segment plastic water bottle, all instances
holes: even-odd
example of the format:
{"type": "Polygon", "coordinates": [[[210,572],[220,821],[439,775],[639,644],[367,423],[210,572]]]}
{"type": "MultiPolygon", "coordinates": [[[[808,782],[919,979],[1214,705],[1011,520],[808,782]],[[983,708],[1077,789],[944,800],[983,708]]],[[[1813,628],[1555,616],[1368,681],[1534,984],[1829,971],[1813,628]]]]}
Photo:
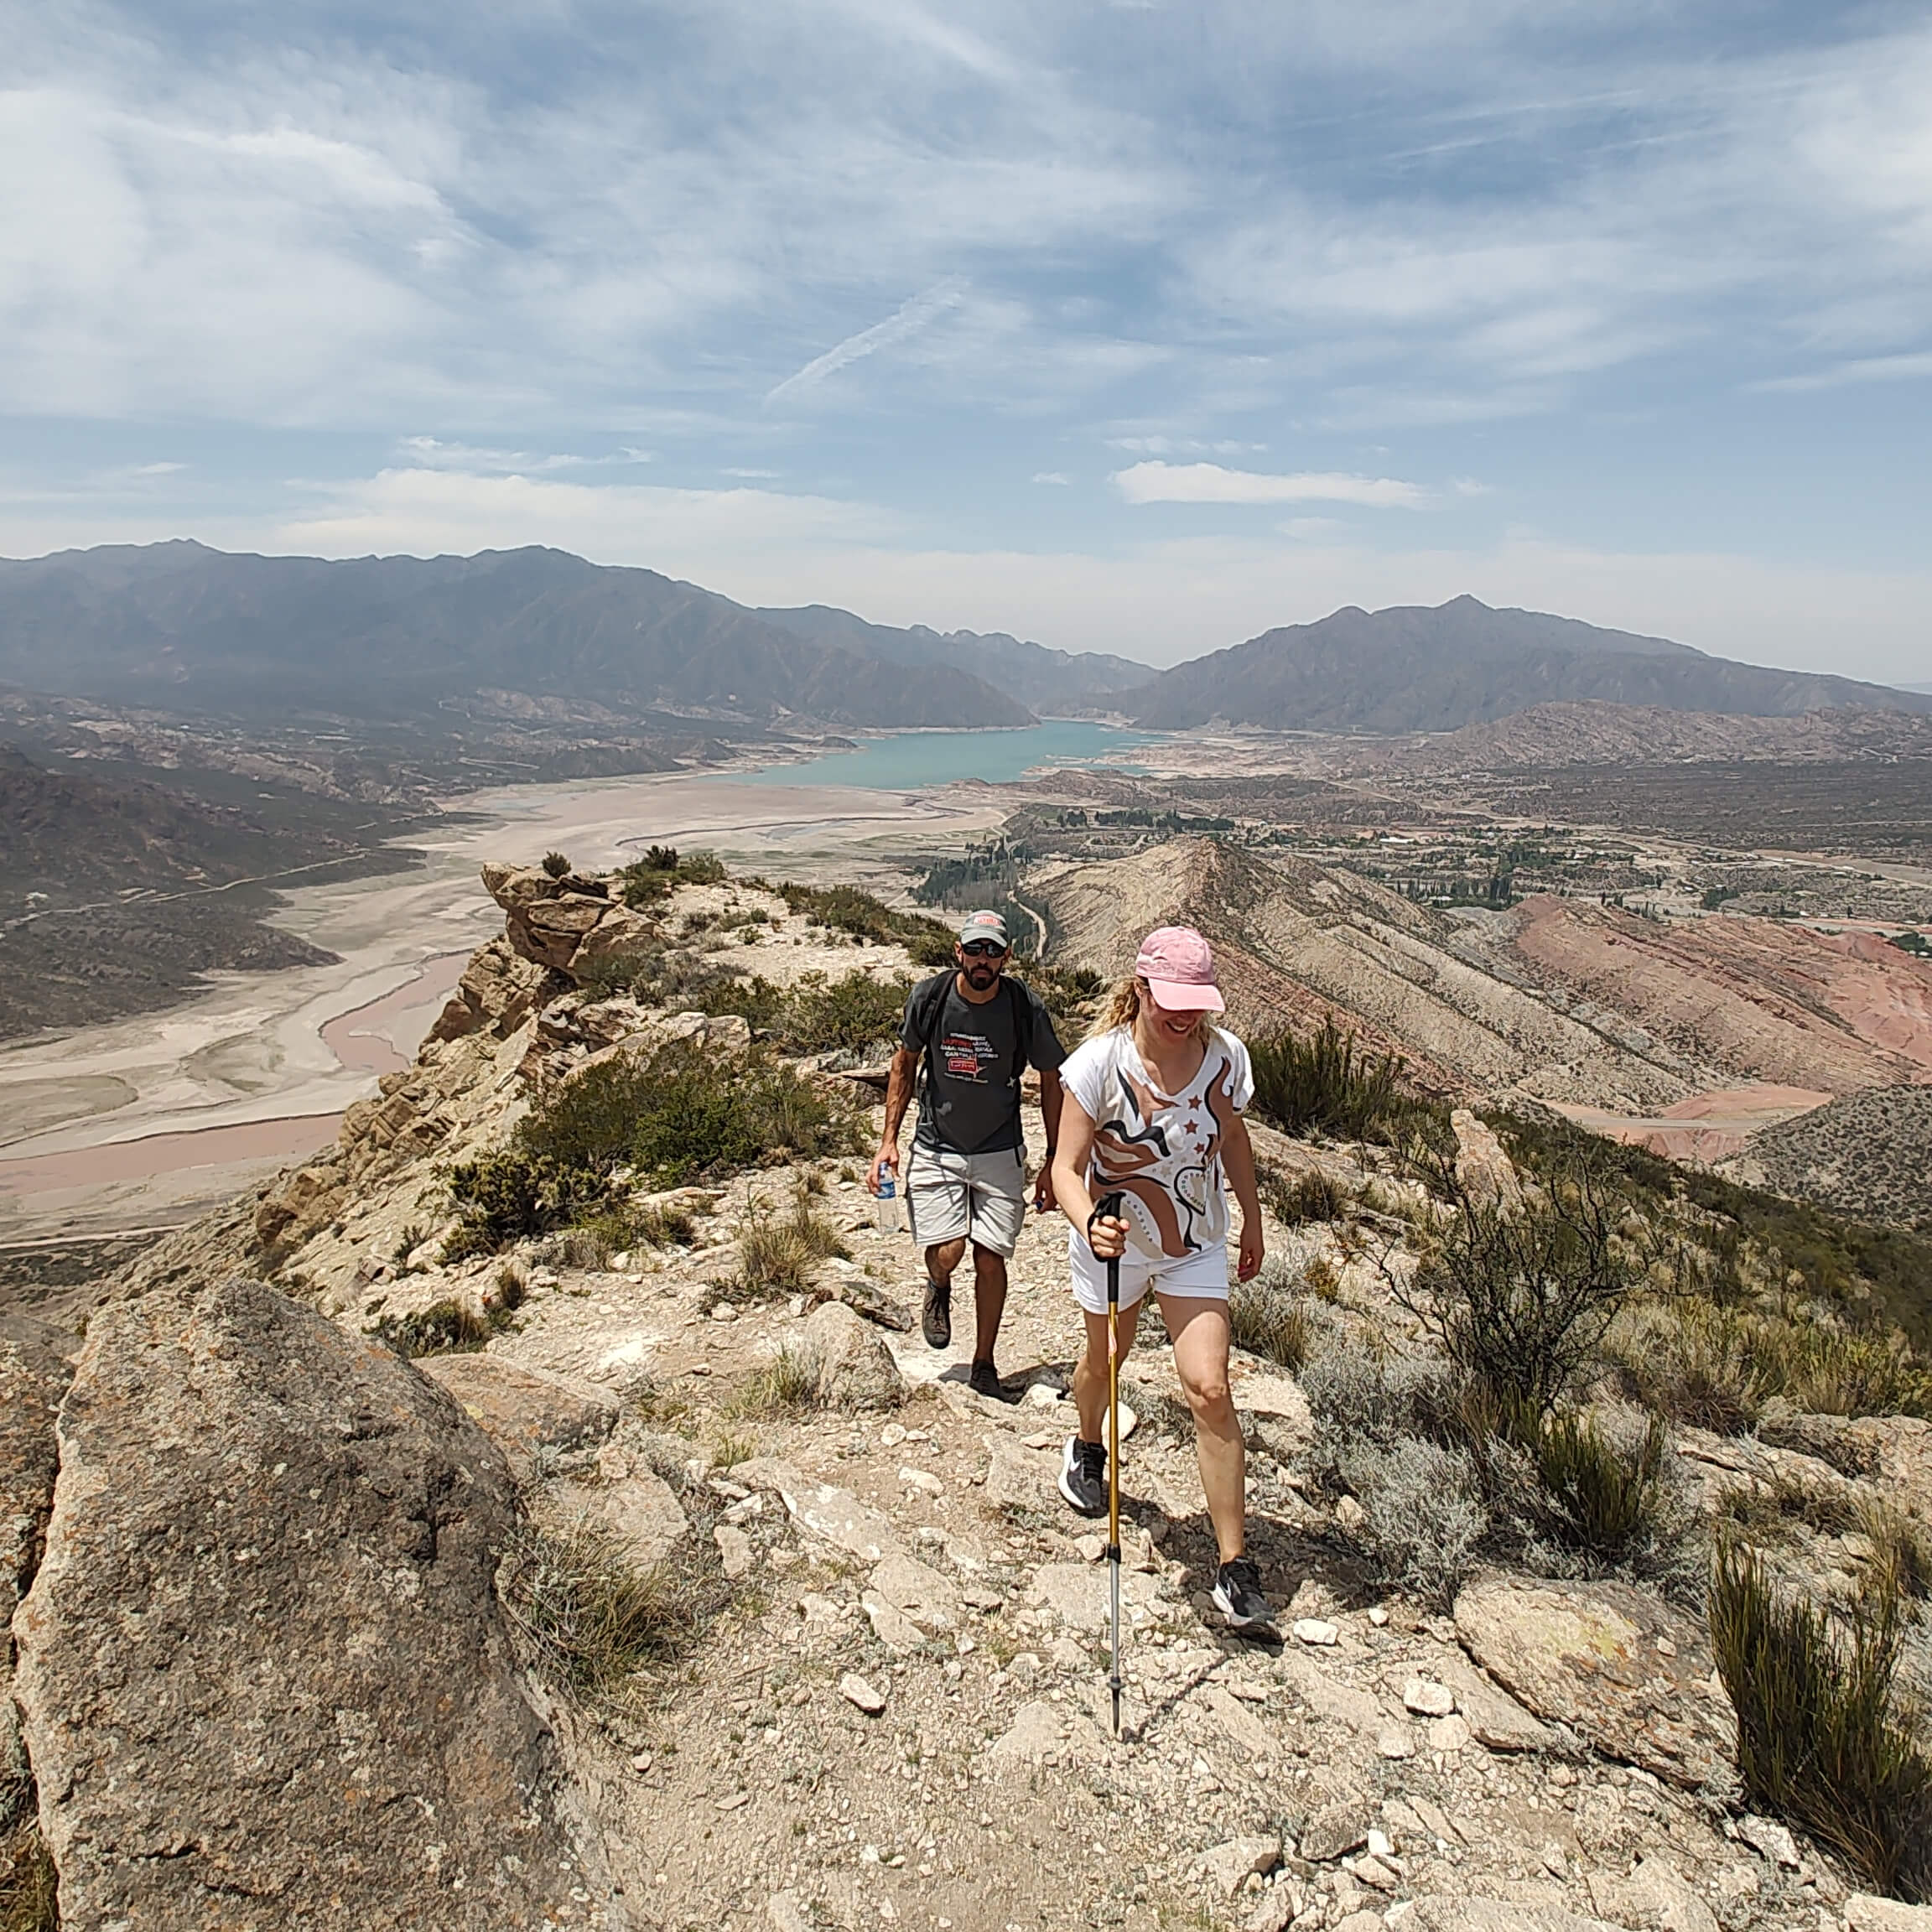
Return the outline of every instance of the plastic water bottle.
{"type": "Polygon", "coordinates": [[[875,1230],[880,1235],[896,1233],[901,1230],[900,1208],[895,1178],[888,1175],[882,1176],[875,1197],[875,1230]]]}

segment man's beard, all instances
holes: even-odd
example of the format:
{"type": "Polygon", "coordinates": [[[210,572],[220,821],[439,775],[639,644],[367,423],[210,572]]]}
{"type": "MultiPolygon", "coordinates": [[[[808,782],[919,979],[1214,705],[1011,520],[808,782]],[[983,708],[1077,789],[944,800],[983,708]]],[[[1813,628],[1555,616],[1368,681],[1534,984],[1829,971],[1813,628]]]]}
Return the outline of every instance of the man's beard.
{"type": "Polygon", "coordinates": [[[973,963],[966,966],[965,972],[970,984],[976,989],[991,985],[999,977],[999,969],[991,965],[973,963]]]}

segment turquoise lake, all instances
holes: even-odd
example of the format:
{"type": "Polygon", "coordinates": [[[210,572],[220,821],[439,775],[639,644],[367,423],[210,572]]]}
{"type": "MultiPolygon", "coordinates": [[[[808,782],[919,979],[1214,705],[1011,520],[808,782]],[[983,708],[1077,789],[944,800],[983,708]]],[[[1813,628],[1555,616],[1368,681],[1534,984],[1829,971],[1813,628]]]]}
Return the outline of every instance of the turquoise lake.
{"type": "Polygon", "coordinates": [[[919,788],[973,778],[995,783],[1014,782],[1036,766],[1090,764],[1118,751],[1158,741],[1157,735],[1126,730],[1081,720],[1057,720],[1014,730],[910,732],[868,740],[852,750],[832,753],[809,761],[776,766],[742,775],[735,782],[787,785],[840,785],[888,790],[919,788]]]}

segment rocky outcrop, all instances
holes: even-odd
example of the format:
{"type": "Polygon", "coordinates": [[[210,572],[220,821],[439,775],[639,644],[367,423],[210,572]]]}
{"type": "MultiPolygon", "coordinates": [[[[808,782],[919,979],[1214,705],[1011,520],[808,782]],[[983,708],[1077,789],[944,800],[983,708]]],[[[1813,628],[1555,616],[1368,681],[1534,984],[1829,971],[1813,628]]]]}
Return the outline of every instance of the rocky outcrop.
{"type": "Polygon", "coordinates": [[[43,1561],[17,1620],[18,1692],[66,1925],[91,1932],[116,1924],[197,1932],[276,1924],[321,1929],[624,1925],[595,1849],[567,1817],[557,1744],[519,1677],[492,1578],[513,1514],[512,1478],[501,1457],[449,1396],[397,1357],[262,1285],[240,1280],[211,1291],[153,1294],[96,1317],[61,1415],[61,1464],[43,1561]]]}
{"type": "Polygon", "coordinates": [[[418,1363],[420,1370],[445,1388],[504,1454],[518,1477],[527,1477],[544,1450],[560,1455],[594,1448],[610,1436],[618,1418],[618,1404],[607,1394],[486,1353],[436,1355],[418,1363]]]}
{"type": "Polygon", "coordinates": [[[1607,1754],[1681,1785],[1700,1786],[1730,1761],[1735,1742],[1735,1723],[1701,1628],[1657,1598],[1613,1582],[1577,1583],[1498,1578],[1472,1582],[1455,1602],[1456,1631],[1471,1654],[1505,1687],[1542,1718],[1571,1726],[1607,1754]]]}
{"type": "Polygon", "coordinates": [[[492,862],[482,867],[482,883],[506,913],[507,943],[517,954],[538,966],[580,978],[662,936],[660,926],[613,901],[605,882],[572,873],[554,878],[540,870],[517,868],[492,862]]]}
{"type": "Polygon", "coordinates": [[[805,1322],[802,1350],[816,1370],[819,1398],[833,1407],[850,1410],[880,1410],[896,1406],[905,1400],[906,1384],[893,1357],[875,1328],[844,1301],[829,1301],[813,1311],[805,1322]]]}

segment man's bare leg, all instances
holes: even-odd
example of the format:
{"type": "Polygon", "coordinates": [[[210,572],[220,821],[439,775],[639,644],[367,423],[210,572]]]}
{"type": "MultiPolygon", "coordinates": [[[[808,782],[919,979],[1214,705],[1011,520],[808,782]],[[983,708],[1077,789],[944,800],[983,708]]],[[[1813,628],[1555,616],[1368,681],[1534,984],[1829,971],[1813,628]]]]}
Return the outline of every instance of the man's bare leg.
{"type": "Polygon", "coordinates": [[[974,1248],[976,1327],[974,1361],[992,1364],[1007,1293],[1008,1276],[1005,1258],[975,1244],[974,1248]]]}

